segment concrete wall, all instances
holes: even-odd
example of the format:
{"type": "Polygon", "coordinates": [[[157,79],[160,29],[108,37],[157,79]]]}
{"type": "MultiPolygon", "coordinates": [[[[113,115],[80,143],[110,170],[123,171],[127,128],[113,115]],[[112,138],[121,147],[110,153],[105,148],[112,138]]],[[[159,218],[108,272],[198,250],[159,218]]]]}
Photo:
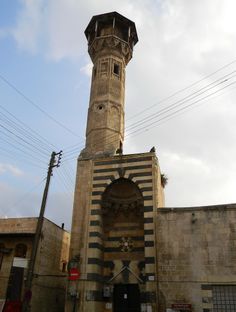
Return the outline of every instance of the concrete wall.
{"type": "Polygon", "coordinates": [[[158,210],[157,227],[158,277],[160,290],[166,301],[166,306],[170,308],[173,303],[191,303],[195,312],[212,311],[212,295],[209,291],[209,285],[223,285],[236,284],[236,204],[233,205],[227,205],[187,208],[163,208],[158,210]]]}

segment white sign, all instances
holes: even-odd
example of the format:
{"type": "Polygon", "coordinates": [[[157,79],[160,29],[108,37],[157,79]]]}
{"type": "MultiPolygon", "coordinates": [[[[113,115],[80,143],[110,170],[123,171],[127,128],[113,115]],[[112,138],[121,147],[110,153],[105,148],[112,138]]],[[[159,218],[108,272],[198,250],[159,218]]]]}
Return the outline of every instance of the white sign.
{"type": "Polygon", "coordinates": [[[5,299],[0,299],[0,312],[4,311],[3,310],[4,305],[5,303],[5,299]]]}
{"type": "Polygon", "coordinates": [[[152,312],[152,306],[148,305],[147,308],[147,312],[152,312]]]}
{"type": "Polygon", "coordinates": [[[146,306],[147,305],[142,303],[141,306],[141,312],[146,312],[147,311],[146,306]]]}
{"type": "Polygon", "coordinates": [[[28,262],[29,260],[25,258],[18,257],[14,257],[13,262],[13,267],[27,268],[28,266],[28,262]]]}
{"type": "Polygon", "coordinates": [[[107,302],[105,306],[107,307],[105,308],[109,310],[112,309],[112,303],[108,302],[107,302]]]}

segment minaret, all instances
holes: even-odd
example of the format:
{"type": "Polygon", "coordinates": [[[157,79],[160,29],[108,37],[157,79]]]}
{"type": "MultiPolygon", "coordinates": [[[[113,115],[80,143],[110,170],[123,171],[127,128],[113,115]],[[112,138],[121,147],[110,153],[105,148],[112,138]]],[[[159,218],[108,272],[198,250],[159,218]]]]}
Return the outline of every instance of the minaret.
{"type": "Polygon", "coordinates": [[[125,69],[132,56],[133,48],[138,40],[134,22],[115,12],[93,16],[85,32],[88,42],[88,51],[94,65],[93,69],[86,135],[86,144],[78,159],[71,232],[70,255],[69,269],[77,269],[80,273],[80,280],[72,279],[68,281],[67,293],[66,312],[78,310],[84,312],[157,311],[158,300],[156,234],[156,209],[164,205],[163,189],[161,183],[161,174],[157,159],[154,151],[128,155],[122,155],[122,146],[124,138],[124,105],[125,83],[125,69]]]}
{"type": "Polygon", "coordinates": [[[88,113],[86,136],[86,146],[81,155],[85,157],[98,154],[113,155],[117,152],[121,152],[124,138],[124,108],[125,86],[125,70],[126,66],[132,57],[133,47],[138,41],[135,25],[134,23],[116,12],[94,16],[91,20],[85,31],[88,42],[88,51],[93,63],[93,68],[90,99],[88,113]]]}

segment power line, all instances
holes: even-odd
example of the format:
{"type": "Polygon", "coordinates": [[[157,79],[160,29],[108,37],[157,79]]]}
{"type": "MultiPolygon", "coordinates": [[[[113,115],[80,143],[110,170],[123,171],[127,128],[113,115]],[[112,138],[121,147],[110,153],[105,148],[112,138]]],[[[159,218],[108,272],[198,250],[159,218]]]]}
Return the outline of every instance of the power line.
{"type": "Polygon", "coordinates": [[[47,153],[43,151],[39,148],[36,146],[35,146],[31,143],[27,141],[23,138],[18,135],[1,124],[0,123],[0,127],[9,133],[17,138],[21,141],[28,145],[30,147],[36,150],[42,154],[45,155],[47,155],[47,153]]]}
{"type": "Polygon", "coordinates": [[[22,92],[12,83],[1,74],[0,75],[0,79],[4,82],[17,93],[26,101],[32,105],[42,113],[59,126],[71,134],[77,137],[79,137],[76,133],[71,130],[66,126],[59,121],[57,120],[49,114],[39,106],[32,100],[22,92]]]}
{"type": "MultiPolygon", "coordinates": [[[[188,104],[185,106],[163,117],[155,121],[148,125],[149,127],[172,116],[184,110],[207,98],[223,90],[236,83],[236,81],[233,82],[205,96],[197,100],[192,103],[188,104]]],[[[125,135],[126,138],[137,132],[139,132],[144,130],[148,127],[146,126],[144,126],[140,128],[135,130],[132,132],[125,135]]],[[[67,157],[69,158],[65,158],[64,161],[69,161],[73,159],[75,159],[75,157],[67,157]]],[[[159,116],[166,114],[166,112],[163,112],[158,115],[159,116]]],[[[224,81],[224,82],[228,81],[228,79],[224,81]]],[[[110,138],[112,137],[111,135],[110,138]]]]}
{"type": "Polygon", "coordinates": [[[211,77],[217,73],[230,66],[235,63],[236,63],[236,60],[234,60],[221,67],[215,71],[209,74],[197,81],[173,93],[169,96],[166,97],[145,109],[130,117],[127,121],[132,119],[138,116],[164,102],[165,102],[170,99],[182,92],[185,91],[190,88],[211,77]]]}
{"type": "MultiPolygon", "coordinates": [[[[128,131],[139,127],[163,114],[164,114],[176,108],[180,105],[182,105],[188,101],[202,94],[211,89],[205,90],[206,86],[195,92],[189,95],[183,99],[178,101],[171,105],[155,113],[154,115],[148,116],[133,124],[128,127],[128,131]],[[199,93],[200,90],[204,90],[205,91],[201,93],[199,93]],[[194,96],[193,97],[194,94],[198,94],[194,96]]],[[[219,69],[211,74],[194,83],[187,87],[176,92],[175,91],[175,96],[178,92],[179,93],[204,80],[208,78],[216,73],[229,66],[236,62],[236,60],[234,61],[229,63],[219,69]]],[[[0,74],[0,78],[3,80],[12,87],[13,87],[15,91],[19,93],[22,96],[28,101],[32,101],[27,97],[13,85],[1,75],[0,74]]],[[[75,153],[78,148],[74,147],[73,149],[67,152],[66,151],[67,157],[71,154],[75,153]]],[[[217,80],[221,84],[227,81],[229,79],[224,79],[226,80],[222,81],[219,80],[223,78],[230,75],[236,71],[233,71],[233,72],[217,80]]],[[[22,140],[22,139],[13,132],[8,129],[5,126],[5,130],[8,130],[11,134],[16,136],[22,140]]],[[[32,144],[23,140],[25,143],[30,145],[34,148],[37,148],[32,144]]],[[[172,95],[168,97],[167,96],[166,100],[174,96],[174,95],[172,95]]],[[[142,111],[143,112],[148,110],[151,108],[148,108],[142,111]]],[[[208,85],[213,85],[216,81],[212,83],[208,85]]],[[[137,131],[139,131],[143,129],[142,127],[141,129],[137,129],[137,131]]],[[[136,131],[132,132],[130,133],[132,134],[136,132],[136,131]]],[[[38,139],[32,138],[34,141],[38,139]]],[[[114,136],[112,135],[109,137],[111,138],[114,136]]],[[[212,88],[217,86],[216,85],[212,87],[212,88]]],[[[232,77],[229,78],[232,79],[232,77]]],[[[163,118],[160,119],[163,120],[163,118]]]]}
{"type": "Polygon", "coordinates": [[[60,183],[63,187],[65,191],[65,192],[69,199],[72,199],[72,196],[73,192],[70,185],[69,187],[68,184],[65,180],[65,178],[61,175],[59,171],[58,171],[56,176],[57,176],[60,183]]]}
{"type": "Polygon", "coordinates": [[[12,204],[12,208],[14,208],[18,206],[19,206],[19,204],[23,202],[25,199],[26,198],[36,189],[40,186],[42,185],[42,183],[47,179],[45,178],[44,178],[40,180],[41,181],[36,184],[36,185],[31,188],[19,198],[18,197],[17,201],[14,201],[16,202],[12,204]]]}
{"type": "MultiPolygon", "coordinates": [[[[217,73],[230,66],[235,63],[236,63],[236,60],[234,60],[221,67],[215,71],[195,82],[177,91],[156,103],[138,113],[132,116],[127,120],[130,120],[151,109],[157,105],[166,101],[178,94],[188,89],[213,76],[217,73]]],[[[80,142],[70,147],[64,148],[65,154],[68,154],[76,152],[82,146],[81,143],[83,143],[84,145],[84,141],[82,142],[80,143],[80,142]]]]}
{"type": "Polygon", "coordinates": [[[73,190],[74,186],[74,182],[70,175],[68,173],[66,169],[65,170],[65,166],[61,166],[61,171],[62,175],[66,178],[64,179],[67,180],[69,186],[70,184],[70,188],[71,186],[73,190]]]}
{"type": "Polygon", "coordinates": [[[69,176],[71,177],[69,178],[73,181],[73,185],[74,185],[75,177],[75,166],[74,169],[69,165],[71,164],[66,164],[62,167],[66,169],[64,170],[67,171],[69,176]]]}
{"type": "MultiPolygon", "coordinates": [[[[213,86],[214,87],[206,88],[216,82],[212,83],[211,83],[197,91],[196,90],[193,94],[196,94],[197,92],[197,95],[191,97],[192,94],[184,98],[185,99],[176,102],[161,110],[154,114],[149,117],[147,117],[138,122],[135,122],[133,127],[129,126],[128,130],[132,130],[133,128],[137,128],[146,123],[162,115],[164,115],[168,112],[173,110],[192,100],[198,96],[203,94],[214,88],[219,85],[229,80],[229,78],[225,80],[225,76],[224,76],[222,81],[219,82],[220,79],[217,80],[218,83],[213,86]],[[203,92],[198,92],[201,91],[203,92]]],[[[116,137],[117,136],[112,134],[109,138],[111,139],[116,137]]],[[[74,152],[67,152],[67,160],[69,156],[69,155],[73,153],[74,152]]],[[[140,129],[135,130],[135,131],[131,132],[131,134],[136,132],[136,131],[140,131],[140,129]]],[[[102,141],[100,140],[97,144],[101,143],[102,141]]],[[[235,76],[231,77],[230,78],[230,79],[234,77],[235,76]]],[[[140,128],[143,129],[144,127],[140,128]]],[[[163,119],[164,118],[160,119],[163,120],[163,119]]]]}
{"type": "MultiPolygon", "coordinates": [[[[203,100],[207,98],[232,85],[236,84],[236,81],[235,81],[223,87],[219,90],[217,90],[210,94],[205,96],[204,97],[199,99],[194,102],[187,105],[181,108],[176,111],[165,116],[160,119],[157,120],[149,124],[148,127],[149,127],[163,120],[176,114],[177,113],[187,109],[188,108],[203,100]]],[[[136,130],[138,131],[142,131],[140,130],[146,129],[147,126],[146,126],[136,130]]],[[[128,134],[131,135],[137,131],[135,131],[130,133],[128,134]]]]}
{"type": "MultiPolygon", "coordinates": [[[[33,129],[29,127],[6,109],[0,105],[0,109],[5,112],[0,112],[0,119],[5,125],[4,132],[0,131],[6,138],[0,137],[1,140],[14,148],[14,150],[21,152],[26,161],[25,164],[30,164],[37,167],[43,169],[40,167],[34,162],[36,160],[44,165],[46,161],[39,157],[41,155],[37,152],[40,150],[43,155],[49,155],[49,148],[54,145],[45,139],[33,129]],[[29,162],[29,158],[32,159],[29,162]],[[5,139],[8,138],[9,140],[5,139]]],[[[5,152],[9,155],[11,159],[14,159],[14,156],[20,157],[15,152],[11,151],[5,149],[5,152]]]]}
{"type": "Polygon", "coordinates": [[[233,71],[233,72],[225,76],[221,79],[219,79],[198,90],[182,99],[160,110],[155,113],[144,118],[128,127],[127,126],[127,130],[129,130],[146,123],[165,113],[170,111],[182,105],[187,102],[196,98],[214,88],[215,88],[223,83],[224,83],[235,77],[236,75],[231,76],[233,77],[225,78],[236,71],[233,71]]]}
{"type": "MultiPolygon", "coordinates": [[[[41,158],[38,158],[38,153],[37,156],[33,155],[27,151],[24,150],[13,144],[7,140],[1,137],[0,136],[0,140],[1,140],[11,146],[15,149],[20,151],[21,152],[25,155],[28,155],[31,159],[36,160],[37,160],[43,164],[47,163],[41,158]]],[[[12,138],[10,139],[16,142],[16,144],[18,144],[24,148],[24,145],[23,145],[15,140],[13,139],[15,138],[12,138]]]]}
{"type": "MultiPolygon", "coordinates": [[[[166,119],[160,120],[160,121],[157,125],[153,125],[152,127],[147,126],[146,128],[145,126],[145,130],[141,129],[142,130],[137,130],[134,135],[130,136],[132,137],[136,136],[143,132],[148,131],[166,122],[167,122],[172,119],[180,115],[181,115],[187,111],[191,110],[192,109],[197,107],[198,106],[204,104],[199,102],[199,104],[194,107],[186,108],[183,112],[181,111],[176,113],[169,117],[164,118],[166,119]]],[[[219,96],[220,96],[220,94],[215,96],[214,96],[210,99],[213,99],[219,96]]]]}
{"type": "Polygon", "coordinates": [[[20,129],[21,129],[27,133],[32,137],[33,137],[43,144],[47,147],[51,149],[52,147],[55,148],[55,147],[53,144],[43,137],[33,129],[19,119],[17,117],[2,106],[0,104],[0,108],[7,114],[1,113],[6,119],[12,121],[10,122],[14,124],[20,129]],[[9,118],[7,115],[11,116],[16,122],[9,118]]]}
{"type": "Polygon", "coordinates": [[[20,127],[19,127],[10,120],[7,118],[2,118],[0,112],[0,120],[7,126],[8,126],[19,133],[19,134],[23,135],[26,139],[30,140],[33,143],[38,145],[36,146],[39,146],[44,150],[48,152],[49,152],[49,147],[46,147],[43,143],[42,145],[41,141],[31,135],[26,131],[20,127]]]}
{"type": "MultiPolygon", "coordinates": [[[[9,150],[3,147],[1,147],[1,153],[5,153],[7,155],[7,159],[10,158],[14,160],[16,160],[16,158],[12,155],[15,155],[15,152],[11,150],[9,150]]],[[[26,159],[27,166],[28,164],[38,168],[41,169],[45,170],[46,167],[44,168],[35,163],[30,160],[27,159],[27,156],[26,159]]]]}

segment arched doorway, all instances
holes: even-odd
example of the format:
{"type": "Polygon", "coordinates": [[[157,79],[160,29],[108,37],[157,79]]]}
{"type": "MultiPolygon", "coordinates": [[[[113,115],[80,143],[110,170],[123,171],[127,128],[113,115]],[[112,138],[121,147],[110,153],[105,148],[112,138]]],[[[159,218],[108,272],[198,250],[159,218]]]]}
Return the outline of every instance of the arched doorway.
{"type": "Polygon", "coordinates": [[[102,198],[103,239],[104,247],[104,251],[103,255],[104,265],[103,276],[108,285],[112,285],[113,293],[111,299],[113,303],[113,311],[117,312],[122,311],[127,311],[140,312],[140,293],[142,289],[143,280],[144,258],[144,217],[143,212],[144,202],[142,194],[139,188],[133,181],[124,178],[120,178],[111,183],[104,192],[102,198]]]}

